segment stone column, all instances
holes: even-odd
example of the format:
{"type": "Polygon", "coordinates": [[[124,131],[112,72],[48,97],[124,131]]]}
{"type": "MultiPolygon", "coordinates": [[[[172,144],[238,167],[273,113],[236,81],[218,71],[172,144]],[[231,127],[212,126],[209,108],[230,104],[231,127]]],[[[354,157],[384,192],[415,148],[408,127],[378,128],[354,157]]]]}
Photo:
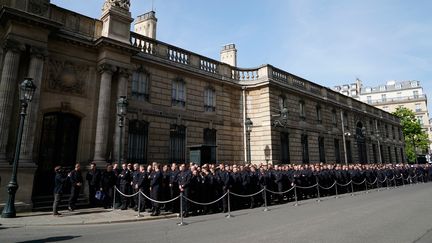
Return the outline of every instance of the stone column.
{"type": "Polygon", "coordinates": [[[27,73],[27,77],[32,78],[34,83],[37,88],[34,94],[33,99],[29,104],[26,120],[24,124],[23,137],[21,147],[20,162],[27,163],[33,163],[33,153],[35,134],[36,125],[38,120],[38,113],[39,109],[42,78],[43,71],[44,65],[44,49],[37,48],[31,47],[31,56],[28,74],[27,73]]]}
{"type": "Polygon", "coordinates": [[[1,75],[0,84],[0,162],[5,162],[7,159],[7,151],[6,151],[9,138],[9,133],[10,124],[12,113],[14,100],[16,96],[15,92],[18,85],[17,79],[19,68],[20,57],[20,53],[23,49],[23,46],[18,43],[14,41],[9,40],[6,44],[6,52],[3,63],[3,67],[1,75]]]}
{"type": "MultiPolygon", "coordinates": [[[[127,89],[131,72],[127,69],[120,69],[119,75],[119,79],[118,81],[116,101],[121,96],[127,96],[128,91],[127,89]]],[[[119,122],[118,116],[116,114],[116,123],[114,137],[114,150],[113,148],[114,153],[113,160],[117,160],[119,152],[120,133],[119,122]]],[[[124,124],[125,122],[125,126],[123,128],[123,138],[122,140],[123,146],[124,149],[125,147],[124,145],[127,137],[125,132],[126,124],[127,120],[125,118],[124,124]]],[[[122,158],[126,158],[124,153],[122,158]]]]}
{"type": "Polygon", "coordinates": [[[98,106],[97,121],[95,141],[94,161],[97,163],[102,163],[106,162],[106,157],[108,138],[109,127],[110,109],[111,88],[112,76],[114,71],[114,67],[108,64],[103,64],[99,66],[99,72],[101,73],[101,77],[99,99],[98,106]]]}

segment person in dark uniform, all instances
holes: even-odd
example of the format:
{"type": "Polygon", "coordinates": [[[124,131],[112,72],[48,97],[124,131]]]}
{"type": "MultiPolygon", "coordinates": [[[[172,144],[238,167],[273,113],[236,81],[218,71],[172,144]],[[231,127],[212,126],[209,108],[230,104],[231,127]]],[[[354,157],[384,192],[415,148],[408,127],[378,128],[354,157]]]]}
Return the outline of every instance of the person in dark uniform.
{"type": "Polygon", "coordinates": [[[69,205],[68,207],[69,211],[74,211],[76,208],[76,204],[80,191],[82,187],[83,179],[81,172],[80,165],[81,164],[77,163],[74,170],[69,173],[69,177],[71,184],[71,192],[69,200],[69,205]]]}
{"type": "MultiPolygon", "coordinates": [[[[147,182],[147,176],[146,169],[145,165],[140,165],[139,168],[139,174],[137,184],[138,192],[139,190],[142,192],[137,195],[140,197],[140,203],[139,208],[137,205],[137,210],[140,209],[139,210],[140,212],[144,212],[146,207],[146,203],[147,199],[141,194],[145,191],[149,191],[149,186],[147,182]]],[[[149,193],[145,194],[148,195],[148,194],[149,193]]]]}
{"type": "MultiPolygon", "coordinates": [[[[170,198],[168,199],[172,199],[178,196],[180,192],[179,189],[178,179],[179,171],[178,167],[176,163],[174,163],[171,165],[171,169],[169,173],[169,180],[170,198]]],[[[167,205],[169,210],[170,211],[174,213],[178,212],[179,205],[178,200],[175,200],[175,201],[167,205]]]]}
{"type": "MultiPolygon", "coordinates": [[[[128,168],[126,163],[122,164],[122,171],[119,175],[120,185],[120,192],[126,195],[128,195],[132,192],[132,188],[131,184],[132,178],[131,172],[128,168]]],[[[129,198],[125,196],[121,196],[121,210],[126,210],[129,205],[129,198]]]]}
{"type": "Polygon", "coordinates": [[[183,212],[179,212],[182,213],[184,217],[188,217],[189,211],[189,205],[188,201],[184,198],[185,197],[190,199],[190,186],[192,174],[191,173],[186,167],[183,163],[181,166],[180,164],[180,172],[178,176],[178,180],[179,188],[180,192],[182,192],[184,196],[182,199],[183,200],[182,205],[183,203],[183,212]]]}
{"type": "MultiPolygon", "coordinates": [[[[133,169],[131,173],[132,177],[132,193],[134,194],[138,192],[139,190],[138,182],[140,177],[140,168],[138,163],[136,163],[133,165],[133,169]]],[[[138,206],[139,194],[137,194],[137,195],[132,198],[131,197],[130,207],[134,209],[136,211],[138,211],[138,206]]]]}
{"type": "Polygon", "coordinates": [[[114,187],[116,184],[117,178],[114,171],[113,170],[113,166],[109,164],[106,166],[106,170],[102,173],[101,174],[100,185],[100,189],[105,195],[103,202],[103,205],[105,209],[109,208],[113,204],[114,187]]]}
{"type": "Polygon", "coordinates": [[[54,194],[53,211],[53,215],[56,216],[61,216],[61,215],[58,211],[58,206],[60,202],[62,194],[63,194],[63,186],[66,180],[67,180],[67,176],[60,166],[56,166],[55,169],[54,168],[56,175],[55,173],[54,188],[54,194]]]}
{"type": "MultiPolygon", "coordinates": [[[[151,198],[158,201],[160,200],[160,196],[163,176],[159,166],[161,165],[157,164],[154,166],[154,170],[150,176],[151,177],[150,186],[150,190],[151,198]]],[[[156,216],[160,214],[160,207],[159,203],[155,202],[153,202],[153,211],[151,215],[152,216],[156,216]]]]}
{"type": "MultiPolygon", "coordinates": [[[[218,167],[220,168],[219,173],[220,182],[222,187],[222,195],[228,192],[228,190],[230,190],[232,186],[232,178],[230,174],[229,167],[230,166],[225,166],[222,164],[218,167]]],[[[228,197],[226,196],[222,199],[223,205],[223,212],[226,213],[228,212],[228,197]]]]}
{"type": "Polygon", "coordinates": [[[97,206],[97,200],[95,197],[96,192],[99,188],[100,182],[100,172],[98,168],[97,170],[96,163],[92,162],[90,165],[90,169],[87,173],[86,175],[86,179],[88,183],[89,191],[89,198],[90,206],[93,207],[97,206]]]}

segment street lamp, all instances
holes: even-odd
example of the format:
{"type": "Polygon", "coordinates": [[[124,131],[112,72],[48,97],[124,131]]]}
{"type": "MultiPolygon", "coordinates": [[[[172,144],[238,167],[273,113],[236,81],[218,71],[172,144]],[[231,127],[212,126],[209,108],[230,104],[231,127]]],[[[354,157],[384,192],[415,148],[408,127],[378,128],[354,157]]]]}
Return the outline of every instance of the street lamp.
{"type": "Polygon", "coordinates": [[[124,120],[126,116],[127,113],[128,101],[126,97],[127,96],[120,96],[117,101],[117,114],[119,118],[119,127],[120,131],[119,142],[118,161],[119,168],[121,168],[122,158],[122,149],[123,151],[122,144],[123,130],[124,124],[124,120]]]}
{"type": "Polygon", "coordinates": [[[16,217],[15,202],[15,196],[18,189],[17,176],[17,171],[19,159],[22,137],[25,117],[27,111],[28,103],[31,102],[36,89],[36,87],[33,82],[31,78],[25,78],[23,82],[21,83],[19,93],[20,91],[20,105],[21,103],[20,112],[20,120],[19,127],[15,149],[12,176],[10,181],[7,187],[9,196],[8,195],[8,200],[2,212],[1,218],[12,218],[16,217]]]}
{"type": "Polygon", "coordinates": [[[271,151],[269,146],[267,144],[264,150],[264,153],[266,162],[266,166],[268,166],[268,163],[270,159],[271,151]]]}
{"type": "Polygon", "coordinates": [[[247,143],[247,162],[248,164],[251,163],[251,149],[250,140],[250,136],[252,129],[253,123],[251,119],[250,118],[246,118],[245,125],[246,129],[247,143]]]}
{"type": "Polygon", "coordinates": [[[414,153],[415,157],[415,161],[417,165],[418,163],[417,152],[416,148],[417,134],[415,134],[414,136],[413,134],[413,138],[412,140],[414,153]]]}

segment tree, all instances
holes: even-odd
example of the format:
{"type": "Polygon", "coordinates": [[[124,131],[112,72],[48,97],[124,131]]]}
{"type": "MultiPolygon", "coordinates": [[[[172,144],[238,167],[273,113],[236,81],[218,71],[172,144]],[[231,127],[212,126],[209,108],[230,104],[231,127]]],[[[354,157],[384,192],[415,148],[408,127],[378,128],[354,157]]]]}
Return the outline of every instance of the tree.
{"type": "Polygon", "coordinates": [[[416,118],[414,111],[410,109],[404,107],[400,107],[392,114],[400,118],[401,122],[402,130],[404,136],[405,142],[405,151],[407,156],[410,163],[416,162],[417,156],[417,151],[424,151],[428,149],[429,141],[427,133],[423,129],[419,122],[416,118]]]}

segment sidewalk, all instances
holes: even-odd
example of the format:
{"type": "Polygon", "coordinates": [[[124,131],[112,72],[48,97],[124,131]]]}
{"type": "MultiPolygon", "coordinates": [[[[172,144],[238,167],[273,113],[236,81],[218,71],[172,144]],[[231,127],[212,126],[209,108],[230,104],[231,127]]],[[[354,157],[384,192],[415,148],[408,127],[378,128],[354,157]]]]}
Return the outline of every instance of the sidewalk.
{"type": "Polygon", "coordinates": [[[59,217],[53,216],[51,212],[38,212],[18,213],[16,218],[7,219],[5,218],[0,218],[0,227],[14,227],[37,226],[56,226],[77,225],[100,224],[120,223],[152,220],[169,218],[173,218],[177,217],[177,214],[167,213],[162,213],[158,216],[150,216],[148,212],[141,213],[141,217],[137,217],[138,213],[132,210],[117,210],[98,208],[91,208],[89,209],[79,209],[73,212],[65,211],[59,211],[63,215],[59,217]]]}

